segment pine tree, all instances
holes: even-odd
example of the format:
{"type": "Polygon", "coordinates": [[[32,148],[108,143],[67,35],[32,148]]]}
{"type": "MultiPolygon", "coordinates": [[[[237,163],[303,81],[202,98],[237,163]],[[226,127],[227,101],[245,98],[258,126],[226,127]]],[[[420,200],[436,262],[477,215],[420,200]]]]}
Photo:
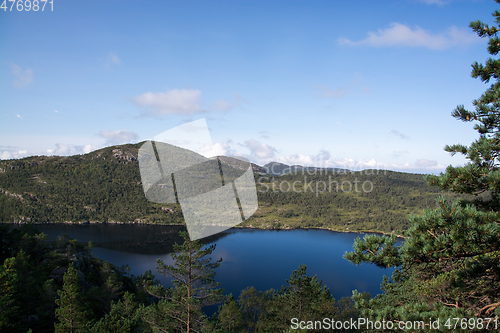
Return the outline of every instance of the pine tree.
{"type": "Polygon", "coordinates": [[[292,272],[290,278],[286,281],[288,285],[282,287],[273,297],[266,318],[259,320],[258,327],[260,332],[281,332],[290,328],[292,318],[296,318],[299,321],[310,321],[323,320],[323,318],[332,318],[337,315],[335,305],[335,300],[331,295],[329,291],[316,276],[312,277],[306,275],[306,265],[300,265],[298,269],[292,272]]]}
{"type": "MultiPolygon", "coordinates": [[[[368,301],[355,292],[353,298],[364,316],[395,321],[416,320],[426,320],[439,317],[445,322],[446,318],[461,317],[500,317],[500,123],[500,60],[489,58],[484,66],[476,62],[472,66],[472,76],[485,82],[494,81],[481,97],[474,101],[475,111],[469,111],[461,104],[453,111],[452,116],[465,122],[476,122],[475,128],[480,137],[468,147],[460,144],[446,146],[445,150],[452,154],[461,153],[470,161],[461,167],[450,166],[438,176],[426,176],[428,182],[443,189],[469,196],[450,203],[443,197],[437,198],[437,209],[425,211],[423,215],[410,217],[411,227],[405,232],[406,240],[401,247],[395,247],[395,237],[366,236],[363,241],[356,239],[353,252],[347,253],[344,257],[354,263],[368,262],[383,267],[397,267],[391,280],[385,279],[382,285],[385,294],[368,301]]],[[[500,50],[499,28],[476,21],[469,25],[480,37],[489,37],[488,52],[496,56],[500,50]]],[[[500,11],[494,11],[496,24],[500,24],[500,11]]]]}
{"type": "Polygon", "coordinates": [[[85,310],[81,302],[82,298],[82,294],[77,273],[73,266],[72,262],[68,268],[68,269],[63,278],[63,289],[57,292],[60,298],[55,301],[58,306],[56,310],[56,317],[58,321],[55,325],[55,332],[58,333],[69,332],[73,333],[88,332],[87,323],[88,311],[85,310]]]}
{"type": "Polygon", "coordinates": [[[235,333],[246,332],[245,327],[245,322],[242,315],[241,310],[238,304],[234,299],[232,295],[230,295],[224,304],[219,307],[217,320],[218,318],[217,328],[212,330],[214,332],[235,333]]]}
{"type": "Polygon", "coordinates": [[[0,266],[0,331],[3,331],[13,327],[12,324],[13,318],[17,312],[18,308],[15,304],[15,293],[18,282],[17,272],[15,268],[16,258],[9,258],[4,261],[3,266],[0,266]]]}
{"type": "Polygon", "coordinates": [[[272,289],[264,292],[262,291],[258,291],[253,287],[248,287],[241,291],[238,301],[243,317],[243,318],[246,323],[247,331],[252,332],[256,331],[257,322],[261,319],[267,315],[267,310],[272,300],[272,295],[276,292],[272,289]]]}
{"type": "Polygon", "coordinates": [[[136,302],[133,294],[127,292],[123,295],[122,299],[117,302],[112,302],[111,307],[111,312],[99,320],[92,328],[92,332],[99,333],[126,333],[138,331],[139,323],[139,317],[137,313],[137,302],[136,302]]]}
{"type": "Polygon", "coordinates": [[[223,290],[218,288],[219,283],[215,282],[215,269],[219,266],[222,259],[211,263],[211,258],[206,256],[210,255],[215,249],[215,244],[203,249],[203,245],[198,241],[190,241],[188,232],[180,232],[185,241],[182,245],[175,244],[171,256],[175,263],[175,266],[167,265],[161,260],[157,259],[157,271],[163,275],[171,277],[174,287],[166,289],[160,286],[145,286],[150,294],[161,299],[158,303],[140,309],[141,318],[155,329],[162,331],[199,332],[204,325],[206,317],[202,312],[202,307],[220,303],[223,299],[222,294],[223,290]]]}

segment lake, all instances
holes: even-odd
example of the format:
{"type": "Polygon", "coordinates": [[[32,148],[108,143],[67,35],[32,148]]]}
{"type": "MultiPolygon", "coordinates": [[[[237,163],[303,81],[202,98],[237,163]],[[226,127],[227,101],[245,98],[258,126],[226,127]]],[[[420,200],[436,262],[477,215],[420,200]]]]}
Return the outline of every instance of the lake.
{"type": "MultiPolygon", "coordinates": [[[[307,274],[311,276],[317,275],[318,279],[323,281],[335,298],[350,297],[353,289],[370,292],[374,296],[381,293],[380,284],[384,275],[391,276],[393,269],[382,269],[372,265],[364,264],[356,266],[341,258],[344,253],[351,250],[355,238],[364,236],[363,234],[334,232],[326,230],[305,229],[289,230],[267,230],[234,228],[202,240],[205,245],[216,243],[216,248],[211,256],[214,260],[222,258],[222,263],[216,270],[216,279],[227,294],[232,293],[237,299],[242,289],[253,285],[257,290],[280,289],[300,263],[307,265],[307,274]]],[[[178,233],[183,227],[129,224],[121,225],[108,224],[86,225],[42,224],[36,227],[53,240],[63,232],[82,242],[93,241],[93,255],[119,266],[128,264],[131,269],[130,274],[139,275],[148,270],[152,271],[165,287],[172,286],[170,280],[156,272],[156,259],[160,258],[168,264],[173,264],[169,254],[172,250],[172,244],[183,242],[178,233]]]]}

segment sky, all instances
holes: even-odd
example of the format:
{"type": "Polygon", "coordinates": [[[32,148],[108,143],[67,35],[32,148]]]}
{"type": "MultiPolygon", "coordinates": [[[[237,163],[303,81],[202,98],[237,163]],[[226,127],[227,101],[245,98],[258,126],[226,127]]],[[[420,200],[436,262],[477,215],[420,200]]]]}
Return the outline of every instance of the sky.
{"type": "Polygon", "coordinates": [[[205,155],[241,155],[260,165],[273,161],[289,164],[356,169],[374,168],[421,173],[440,173],[449,165],[464,165],[466,158],[451,155],[442,149],[448,144],[469,144],[479,137],[472,123],[463,123],[451,116],[452,109],[461,104],[473,110],[472,101],[480,96],[490,85],[471,77],[471,63],[483,62],[490,56],[486,51],[487,40],[479,38],[468,26],[471,21],[480,20],[493,25],[492,11],[500,8],[493,0],[395,0],[391,1],[277,0],[130,1],[54,0],[37,11],[31,10],[0,9],[0,160],[38,155],[67,155],[82,154],[111,145],[142,142],[175,127],[204,118],[210,130],[212,145],[202,148],[205,155]]]}

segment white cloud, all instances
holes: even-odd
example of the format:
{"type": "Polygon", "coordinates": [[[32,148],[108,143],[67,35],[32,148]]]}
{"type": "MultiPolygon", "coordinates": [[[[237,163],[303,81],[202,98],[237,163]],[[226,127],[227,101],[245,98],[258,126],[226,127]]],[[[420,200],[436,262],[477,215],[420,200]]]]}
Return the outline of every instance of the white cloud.
{"type": "Polygon", "coordinates": [[[23,87],[28,85],[32,83],[33,81],[33,73],[32,69],[24,69],[19,66],[20,65],[15,64],[11,64],[11,71],[14,77],[14,81],[13,83],[15,87],[23,87]]]}
{"type": "Polygon", "coordinates": [[[91,144],[85,144],[87,145],[79,146],[74,146],[74,149],[77,154],[86,154],[97,149],[98,149],[98,147],[91,144]]]}
{"type": "Polygon", "coordinates": [[[216,143],[203,146],[198,152],[200,154],[208,158],[216,156],[224,156],[233,155],[230,149],[230,145],[228,143],[216,142],[216,143]]]}
{"type": "Polygon", "coordinates": [[[314,164],[314,156],[299,154],[293,154],[295,155],[284,156],[280,156],[276,158],[276,161],[284,164],[291,165],[314,166],[312,165],[319,166],[314,164]]]}
{"type": "Polygon", "coordinates": [[[314,166],[317,167],[329,167],[332,160],[330,152],[324,149],[323,149],[316,155],[309,155],[297,154],[286,156],[279,156],[276,161],[282,163],[290,165],[314,166]]]}
{"type": "Polygon", "coordinates": [[[85,154],[97,149],[99,148],[93,144],[77,145],[60,143],[56,143],[56,148],[54,149],[47,149],[46,152],[49,155],[53,155],[68,156],[78,154],[85,154]]]}
{"type": "Polygon", "coordinates": [[[163,93],[159,92],[155,93],[151,92],[147,92],[135,98],[134,99],[134,103],[140,107],[145,107],[148,111],[143,114],[149,116],[157,116],[173,114],[190,115],[204,111],[199,104],[199,102],[201,95],[201,91],[188,89],[174,89],[163,93]]]}
{"type": "Polygon", "coordinates": [[[264,160],[268,160],[274,157],[277,152],[277,149],[273,147],[253,139],[244,142],[244,146],[250,150],[250,159],[264,160]]]}
{"type": "MultiPolygon", "coordinates": [[[[380,162],[373,158],[369,160],[357,160],[353,158],[333,158],[330,152],[324,149],[320,150],[316,155],[297,154],[289,155],[278,155],[278,151],[276,148],[253,139],[251,139],[237,145],[250,150],[249,155],[235,150],[231,147],[231,141],[223,142],[217,142],[213,144],[206,145],[196,151],[205,157],[222,156],[242,156],[248,158],[248,160],[261,166],[273,161],[289,165],[296,165],[325,168],[333,168],[346,169],[354,171],[359,171],[369,169],[388,170],[405,172],[426,173],[437,173],[442,172],[447,168],[436,161],[425,159],[418,159],[412,163],[408,162],[396,163],[380,162]]],[[[410,153],[406,150],[404,151],[395,151],[393,155],[396,157],[410,153]]]]}
{"type": "Polygon", "coordinates": [[[21,119],[23,118],[18,114],[16,114],[16,118],[17,117],[21,119]]]}
{"type": "Polygon", "coordinates": [[[71,147],[68,145],[60,143],[56,143],[56,149],[47,149],[47,153],[53,155],[70,155],[71,151],[71,147]]]}
{"type": "MultiPolygon", "coordinates": [[[[335,168],[346,169],[354,171],[359,171],[369,169],[389,170],[406,172],[429,173],[443,172],[446,167],[434,161],[423,159],[419,159],[412,163],[408,162],[400,163],[391,163],[381,162],[374,159],[366,160],[357,160],[353,158],[343,158],[337,159],[331,157],[329,152],[325,150],[321,150],[318,155],[309,155],[297,154],[285,156],[278,156],[274,158],[274,161],[289,165],[313,166],[323,168],[335,168]]],[[[399,154],[404,154],[409,153],[406,151],[399,152],[399,154]]]]}
{"type": "Polygon", "coordinates": [[[138,139],[138,135],[136,133],[126,130],[117,130],[113,131],[100,131],[98,135],[106,139],[106,145],[116,145],[126,143],[130,143],[133,141],[138,139]]]}
{"type": "Polygon", "coordinates": [[[10,151],[0,151],[0,160],[13,159],[21,158],[24,157],[28,156],[28,151],[26,150],[19,150],[14,152],[10,151]]]}
{"type": "Polygon", "coordinates": [[[475,34],[458,28],[453,26],[443,32],[436,34],[425,30],[419,27],[412,29],[406,25],[399,23],[392,23],[390,28],[384,29],[380,29],[376,32],[369,32],[367,37],[360,41],[355,42],[345,38],[339,38],[338,42],[342,44],[355,46],[360,45],[364,45],[378,47],[404,46],[413,47],[423,47],[435,50],[440,50],[449,48],[455,46],[463,46],[480,41],[475,34]]]}

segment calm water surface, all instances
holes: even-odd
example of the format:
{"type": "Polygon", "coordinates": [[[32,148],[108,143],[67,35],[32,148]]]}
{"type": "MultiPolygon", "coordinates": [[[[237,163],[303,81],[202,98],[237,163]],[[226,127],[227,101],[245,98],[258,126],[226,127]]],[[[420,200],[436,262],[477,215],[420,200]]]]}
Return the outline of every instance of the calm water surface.
{"type": "MultiPolygon", "coordinates": [[[[216,269],[216,279],[227,294],[232,293],[235,297],[239,296],[241,290],[252,285],[258,290],[279,289],[301,263],[307,265],[307,274],[311,276],[317,275],[330,290],[335,299],[345,296],[350,297],[353,289],[370,292],[374,296],[381,293],[380,284],[384,275],[391,276],[392,269],[381,269],[373,265],[364,264],[356,266],[343,259],[342,255],[347,251],[351,251],[354,239],[364,234],[341,233],[324,230],[276,230],[230,229],[225,232],[216,235],[210,239],[203,239],[205,244],[217,244],[211,258],[216,259],[223,258],[220,267],[216,269]]],[[[168,264],[173,264],[169,254],[173,243],[183,242],[178,236],[179,227],[144,225],[37,225],[38,229],[48,235],[52,241],[63,232],[83,242],[93,241],[94,245],[93,255],[119,266],[128,264],[131,269],[130,274],[139,275],[150,269],[166,288],[171,286],[170,280],[156,272],[156,259],[160,258],[168,264]]]]}

